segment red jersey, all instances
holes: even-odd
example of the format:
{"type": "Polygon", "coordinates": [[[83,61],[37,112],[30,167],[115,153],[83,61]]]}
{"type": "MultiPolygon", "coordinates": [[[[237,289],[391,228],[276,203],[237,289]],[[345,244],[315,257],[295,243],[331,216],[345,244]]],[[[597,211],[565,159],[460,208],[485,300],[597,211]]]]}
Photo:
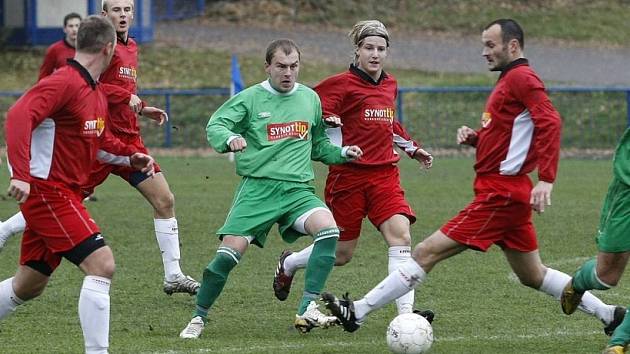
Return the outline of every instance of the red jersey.
{"type": "Polygon", "coordinates": [[[136,43],[130,36],[125,42],[119,37],[112,60],[108,68],[101,75],[99,81],[103,84],[103,88],[107,94],[109,105],[111,122],[110,127],[111,132],[115,135],[139,135],[139,128],[136,115],[128,105],[130,99],[130,95],[137,93],[138,48],[136,43]]]}
{"type": "Polygon", "coordinates": [[[481,127],[478,134],[475,169],[477,174],[524,175],[538,167],[539,180],[553,183],[556,177],[560,148],[561,118],[546,94],[544,84],[528,64],[527,59],[518,59],[510,64],[502,72],[487,102],[481,121],[481,127]]]}
{"type": "Polygon", "coordinates": [[[56,42],[49,46],[46,52],[43,63],[40,69],[38,81],[47,76],[51,74],[57,69],[61,68],[67,64],[67,60],[74,58],[75,53],[76,49],[67,42],[65,38],[64,39],[56,42]]]}
{"type": "MultiPolygon", "coordinates": [[[[361,159],[351,163],[357,165],[378,166],[394,164],[401,158],[393,148],[394,143],[411,156],[415,153],[419,146],[409,135],[395,117],[395,102],[397,95],[397,82],[393,76],[383,72],[378,81],[374,81],[370,76],[352,64],[348,71],[330,77],[321,82],[314,88],[320,97],[324,117],[335,116],[340,118],[343,126],[339,128],[333,128],[326,130],[332,142],[340,146],[349,145],[359,145],[364,153],[361,159]]],[[[345,169],[347,164],[330,166],[331,171],[345,169]]]]}
{"type": "Polygon", "coordinates": [[[74,190],[87,183],[92,164],[95,159],[117,164],[129,165],[128,156],[134,153],[137,149],[125,145],[111,135],[106,126],[108,114],[107,98],[101,88],[91,77],[88,71],[76,61],[70,60],[67,65],[40,81],[23,95],[8,111],[5,127],[8,160],[13,178],[30,183],[33,178],[45,181],[62,184],[74,190]]]}

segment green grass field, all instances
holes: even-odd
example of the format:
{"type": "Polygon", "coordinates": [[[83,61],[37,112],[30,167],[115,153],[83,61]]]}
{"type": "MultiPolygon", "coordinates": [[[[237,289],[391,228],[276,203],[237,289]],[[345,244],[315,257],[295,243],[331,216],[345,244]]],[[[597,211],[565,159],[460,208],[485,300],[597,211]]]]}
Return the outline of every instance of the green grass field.
{"type": "MultiPolygon", "coordinates": [[[[252,248],[232,273],[222,295],[211,312],[211,319],[201,340],[181,341],[177,335],[188,321],[194,305],[194,298],[186,295],[165,296],[161,291],[162,266],[153,232],[152,211],[138,194],[114,175],[98,191],[99,201],[87,205],[114,251],[118,264],[111,294],[112,303],[110,344],[112,353],[373,353],[386,352],[385,329],[396,313],[393,304],[373,314],[363,328],[351,335],[336,328],[301,335],[291,328],[303,280],[303,273],[298,273],[293,293],[284,304],[274,299],[271,283],[277,258],[283,248],[299,249],[308,244],[306,239],[290,246],[283,244],[274,229],[265,249],[252,248]]],[[[563,315],[557,302],[545,295],[519,285],[496,247],[486,254],[469,251],[438,266],[417,293],[416,305],[436,310],[434,353],[595,353],[604,347],[607,340],[598,321],[583,314],[563,315]]],[[[557,269],[572,273],[578,265],[596,252],[593,240],[602,200],[611,174],[610,161],[562,160],[552,206],[540,217],[535,218],[544,262],[557,269]]],[[[226,158],[210,158],[159,158],[176,197],[184,271],[198,278],[219,244],[213,232],[222,224],[230,204],[234,187],[239,182],[226,158]]],[[[63,262],[42,297],[23,306],[0,324],[1,353],[81,353],[82,337],[77,314],[77,301],[83,275],[68,262],[63,262]]],[[[472,195],[472,161],[468,159],[438,159],[430,172],[420,171],[415,163],[406,159],[402,164],[402,178],[409,200],[420,217],[412,230],[415,244],[466,205],[472,195]]],[[[371,225],[366,224],[354,259],[348,266],[333,269],[327,288],[337,294],[348,291],[355,296],[363,295],[386,275],[386,245],[371,225]]],[[[17,262],[19,238],[15,236],[0,254],[0,279],[12,276],[17,262]]],[[[627,305],[630,301],[630,284],[625,277],[620,287],[600,294],[605,301],[627,305]]],[[[6,218],[16,210],[15,202],[0,200],[0,218],[6,218]]],[[[317,164],[318,189],[321,193],[326,169],[317,164]]],[[[1,169],[3,182],[7,180],[6,169],[1,169]]]]}

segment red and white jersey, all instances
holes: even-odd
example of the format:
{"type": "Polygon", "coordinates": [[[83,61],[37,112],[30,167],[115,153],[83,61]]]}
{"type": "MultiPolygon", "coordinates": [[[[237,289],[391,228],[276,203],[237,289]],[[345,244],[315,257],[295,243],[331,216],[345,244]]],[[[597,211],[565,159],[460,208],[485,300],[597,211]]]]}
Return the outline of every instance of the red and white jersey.
{"type": "Polygon", "coordinates": [[[92,78],[87,70],[76,61],[70,60],[67,65],[57,70],[51,75],[43,79],[25,93],[8,111],[5,126],[5,132],[9,165],[13,179],[29,182],[34,178],[45,181],[62,184],[74,190],[87,183],[92,164],[96,159],[113,164],[129,165],[129,157],[136,149],[123,144],[108,131],[108,110],[107,99],[101,88],[92,78]]]}
{"type": "Polygon", "coordinates": [[[128,37],[127,41],[123,41],[119,36],[118,41],[116,46],[114,55],[108,68],[100,76],[99,81],[106,92],[109,104],[111,122],[110,127],[111,132],[116,135],[139,135],[139,128],[136,115],[128,105],[130,99],[130,95],[137,93],[138,48],[136,43],[132,38],[128,37]]]}
{"type": "MultiPolygon", "coordinates": [[[[397,82],[393,76],[383,72],[378,81],[374,81],[370,76],[353,65],[347,71],[330,77],[321,82],[314,88],[320,97],[323,113],[323,117],[338,116],[343,124],[340,128],[328,128],[327,132],[331,141],[338,146],[357,145],[364,151],[361,160],[351,162],[356,165],[377,166],[395,163],[401,158],[393,148],[394,143],[412,157],[420,145],[412,139],[396,118],[395,102],[397,95],[397,82]]],[[[330,166],[330,171],[347,168],[346,164],[330,166]]]]}
{"type": "Polygon", "coordinates": [[[58,41],[49,46],[46,52],[42,66],[40,68],[38,81],[51,74],[56,70],[66,65],[68,60],[74,58],[76,49],[64,39],[59,41],[58,41]]]}
{"type": "Polygon", "coordinates": [[[484,113],[481,118],[481,128],[477,131],[478,135],[475,170],[478,175],[490,174],[511,175],[525,175],[538,168],[539,180],[553,183],[556,177],[560,148],[561,118],[546,94],[544,84],[529,65],[527,59],[518,59],[510,64],[504,69],[487,101],[484,113]]]}

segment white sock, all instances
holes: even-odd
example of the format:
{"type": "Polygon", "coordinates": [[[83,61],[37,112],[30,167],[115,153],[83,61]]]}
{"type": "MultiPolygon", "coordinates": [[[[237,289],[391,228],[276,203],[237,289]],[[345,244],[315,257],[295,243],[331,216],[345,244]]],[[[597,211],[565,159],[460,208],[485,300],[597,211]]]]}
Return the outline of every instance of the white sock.
{"type": "Polygon", "coordinates": [[[26,226],[26,222],[21,212],[18,212],[8,219],[0,224],[0,247],[2,247],[7,240],[13,235],[17,233],[22,233],[26,226]]]}
{"type": "Polygon", "coordinates": [[[175,217],[167,219],[154,219],[155,231],[156,236],[161,253],[164,267],[165,277],[167,281],[172,281],[183,275],[179,262],[180,258],[180,248],[178,234],[178,225],[175,217]]]}
{"type": "Polygon", "coordinates": [[[311,254],[313,250],[314,245],[312,244],[301,251],[292,253],[292,254],[285,258],[284,263],[285,274],[291,277],[296,270],[305,268],[307,264],[311,254]]]}
{"type": "MultiPolygon", "coordinates": [[[[391,273],[398,269],[402,264],[411,259],[411,246],[393,246],[388,249],[388,273],[391,273]]],[[[414,301],[414,291],[412,290],[407,293],[396,299],[396,303],[399,314],[412,313],[413,309],[414,301]]]]}
{"type": "Polygon", "coordinates": [[[426,279],[426,272],[411,258],[405,262],[396,270],[391,273],[374,288],[367,293],[361,300],[354,301],[355,313],[357,320],[362,321],[364,317],[373,311],[380,308],[412,290],[418,285],[426,279]]]}
{"type": "Polygon", "coordinates": [[[110,297],[109,295],[111,280],[107,278],[96,276],[86,276],[83,283],[80,294],[78,307],[81,326],[83,331],[85,346],[85,350],[87,354],[106,354],[108,350],[109,342],[110,297]]]}
{"type": "MultiPolygon", "coordinates": [[[[613,320],[615,306],[605,304],[598,298],[589,292],[585,292],[582,298],[582,301],[578,308],[585,313],[596,316],[600,320],[607,325],[613,320]]],[[[543,280],[543,282],[539,290],[558,299],[559,299],[564,288],[571,279],[569,275],[551,268],[547,268],[547,271],[543,280]]]]}
{"type": "Polygon", "coordinates": [[[12,277],[0,282],[0,320],[6,317],[15,311],[16,307],[24,303],[24,301],[17,297],[14,292],[12,284],[13,278],[12,277]]]}

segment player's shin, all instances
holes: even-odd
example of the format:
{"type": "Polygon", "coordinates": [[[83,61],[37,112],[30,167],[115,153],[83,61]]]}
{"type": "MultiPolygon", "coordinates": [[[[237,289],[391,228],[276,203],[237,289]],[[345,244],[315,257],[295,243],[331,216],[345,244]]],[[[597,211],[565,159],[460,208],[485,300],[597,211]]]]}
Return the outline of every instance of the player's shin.
{"type": "Polygon", "coordinates": [[[109,294],[111,282],[111,279],[98,276],[87,275],[84,279],[79,298],[78,310],[85,343],[85,349],[87,354],[100,354],[108,352],[109,342],[110,298],[109,294]]]}
{"type": "Polygon", "coordinates": [[[597,264],[596,259],[591,259],[583,264],[574,275],[573,284],[574,288],[579,291],[583,291],[595,289],[600,290],[607,290],[612,287],[600,280],[596,272],[597,264]]]}
{"type": "Polygon", "coordinates": [[[180,248],[178,234],[178,226],[177,221],[174,217],[167,219],[154,219],[155,233],[161,253],[164,267],[165,277],[166,281],[172,281],[183,275],[179,262],[180,256],[180,248]]]}
{"type": "Polygon", "coordinates": [[[229,247],[222,246],[217,249],[217,253],[215,257],[204,270],[203,275],[203,280],[201,286],[198,291],[196,299],[196,310],[193,316],[200,316],[206,321],[208,311],[220,294],[227,280],[230,271],[237,265],[240,260],[241,256],[240,252],[229,247]]]}
{"type": "MultiPolygon", "coordinates": [[[[407,261],[411,259],[411,246],[391,246],[388,251],[388,273],[391,273],[395,271],[407,261]]],[[[396,300],[397,309],[399,314],[412,313],[413,309],[414,301],[414,296],[415,292],[412,290],[403,295],[396,300]]]]}
{"type": "Polygon", "coordinates": [[[395,271],[391,273],[382,281],[361,299],[354,302],[355,312],[356,317],[360,321],[368,314],[373,311],[382,307],[407,293],[412,290],[426,279],[426,273],[415,260],[409,259],[404,263],[395,271]]]}
{"type": "Polygon", "coordinates": [[[314,237],[313,249],[307,264],[305,274],[305,289],[304,294],[298,308],[298,315],[302,315],[306,310],[309,303],[318,298],[325,285],[327,279],[334,265],[337,241],[339,237],[339,229],[335,227],[319,231],[314,237]]]}
{"type": "Polygon", "coordinates": [[[0,320],[3,319],[15,311],[16,307],[24,303],[24,301],[17,297],[14,292],[12,284],[14,278],[12,277],[0,282],[0,320]]]}

